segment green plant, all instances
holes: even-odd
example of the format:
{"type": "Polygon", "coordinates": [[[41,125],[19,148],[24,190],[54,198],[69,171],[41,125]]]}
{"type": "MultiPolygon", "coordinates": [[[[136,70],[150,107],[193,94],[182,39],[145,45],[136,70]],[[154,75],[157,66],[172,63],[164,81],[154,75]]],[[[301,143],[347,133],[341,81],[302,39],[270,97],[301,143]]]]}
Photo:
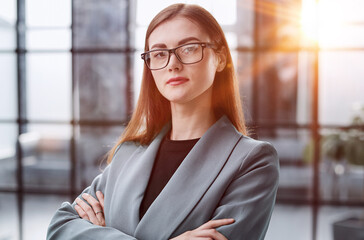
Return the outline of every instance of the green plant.
{"type": "Polygon", "coordinates": [[[351,129],[347,134],[347,139],[345,139],[345,157],[349,163],[356,165],[364,165],[364,131],[356,129],[351,129]]]}
{"type": "MultiPolygon", "coordinates": [[[[329,134],[321,136],[320,145],[321,154],[321,158],[326,157],[331,160],[336,161],[340,161],[345,160],[349,163],[355,165],[360,165],[364,166],[364,105],[358,114],[353,118],[352,122],[349,127],[350,128],[337,130],[329,134]]],[[[304,150],[304,158],[305,162],[311,162],[313,158],[314,150],[314,145],[312,139],[306,146],[304,150]]]]}

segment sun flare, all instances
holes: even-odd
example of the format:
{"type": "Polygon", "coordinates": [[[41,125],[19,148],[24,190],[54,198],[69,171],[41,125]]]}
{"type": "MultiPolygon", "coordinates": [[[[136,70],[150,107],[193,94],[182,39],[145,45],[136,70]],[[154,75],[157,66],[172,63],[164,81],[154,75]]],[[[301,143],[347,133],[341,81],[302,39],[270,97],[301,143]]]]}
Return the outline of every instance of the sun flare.
{"type": "Polygon", "coordinates": [[[343,11],[337,1],[333,1],[323,0],[319,1],[313,0],[302,1],[301,17],[301,21],[300,21],[303,38],[304,41],[314,43],[318,43],[320,47],[327,47],[331,46],[335,42],[339,42],[340,38],[344,37],[340,32],[344,31],[347,26],[346,21],[350,13],[343,11]]]}

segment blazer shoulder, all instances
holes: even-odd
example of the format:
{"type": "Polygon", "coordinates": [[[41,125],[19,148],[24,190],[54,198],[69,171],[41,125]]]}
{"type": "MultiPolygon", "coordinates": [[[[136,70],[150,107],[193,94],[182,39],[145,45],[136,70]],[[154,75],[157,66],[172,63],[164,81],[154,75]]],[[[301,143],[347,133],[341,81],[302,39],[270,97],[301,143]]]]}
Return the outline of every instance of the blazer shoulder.
{"type": "Polygon", "coordinates": [[[248,153],[250,153],[258,150],[263,151],[268,151],[275,155],[277,155],[277,152],[275,148],[271,143],[267,141],[257,140],[244,135],[242,135],[241,139],[238,144],[237,147],[237,149],[239,149],[248,153]]]}
{"type": "Polygon", "coordinates": [[[119,145],[115,151],[115,152],[112,159],[111,164],[116,164],[116,162],[119,162],[123,160],[121,159],[126,159],[124,158],[130,156],[139,148],[143,146],[141,145],[131,141],[127,141],[129,142],[124,142],[120,144],[119,145]]]}
{"type": "Polygon", "coordinates": [[[241,163],[240,170],[245,167],[255,165],[253,166],[262,165],[269,165],[273,166],[279,170],[279,158],[277,152],[275,148],[271,143],[266,141],[256,140],[246,136],[242,136],[242,137],[237,145],[234,150],[240,158],[241,163]]]}
{"type": "Polygon", "coordinates": [[[227,117],[223,116],[220,121],[219,119],[218,125],[220,126],[219,130],[214,133],[218,136],[223,136],[227,139],[228,138],[236,138],[238,142],[234,142],[235,146],[232,151],[241,156],[245,156],[253,154],[257,152],[261,153],[266,152],[275,158],[278,159],[277,151],[272,144],[266,141],[257,140],[247,136],[238,131],[237,130],[227,117]],[[228,133],[226,135],[222,134],[224,132],[228,133]]]}

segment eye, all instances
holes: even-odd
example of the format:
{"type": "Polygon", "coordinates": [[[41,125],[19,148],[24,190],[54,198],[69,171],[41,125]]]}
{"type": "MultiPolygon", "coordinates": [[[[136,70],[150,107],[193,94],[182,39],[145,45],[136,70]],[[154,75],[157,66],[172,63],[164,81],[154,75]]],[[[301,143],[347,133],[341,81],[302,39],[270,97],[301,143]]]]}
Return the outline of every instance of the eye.
{"type": "Polygon", "coordinates": [[[164,58],[168,56],[168,52],[166,51],[155,51],[151,53],[152,58],[156,58],[156,59],[160,58],[164,58]]]}
{"type": "Polygon", "coordinates": [[[197,50],[198,46],[199,45],[195,45],[195,44],[193,45],[188,45],[183,48],[182,51],[183,54],[188,55],[193,53],[197,50]]]}

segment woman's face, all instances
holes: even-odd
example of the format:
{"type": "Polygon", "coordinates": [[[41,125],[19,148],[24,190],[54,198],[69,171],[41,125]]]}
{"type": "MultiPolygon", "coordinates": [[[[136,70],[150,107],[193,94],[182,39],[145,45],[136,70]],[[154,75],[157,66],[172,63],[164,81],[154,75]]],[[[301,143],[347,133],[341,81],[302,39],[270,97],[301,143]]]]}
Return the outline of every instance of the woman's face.
{"type": "MultiPolygon", "coordinates": [[[[213,49],[206,47],[203,51],[203,60],[197,63],[186,65],[179,61],[174,54],[171,54],[169,63],[165,68],[158,70],[152,70],[152,74],[159,92],[172,103],[182,104],[189,103],[210,103],[212,91],[212,87],[219,60],[213,49]]],[[[186,43],[205,42],[210,42],[208,35],[195,23],[185,18],[177,17],[163,23],[153,30],[149,38],[149,49],[167,49],[174,48],[186,43]]]]}

